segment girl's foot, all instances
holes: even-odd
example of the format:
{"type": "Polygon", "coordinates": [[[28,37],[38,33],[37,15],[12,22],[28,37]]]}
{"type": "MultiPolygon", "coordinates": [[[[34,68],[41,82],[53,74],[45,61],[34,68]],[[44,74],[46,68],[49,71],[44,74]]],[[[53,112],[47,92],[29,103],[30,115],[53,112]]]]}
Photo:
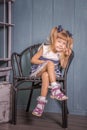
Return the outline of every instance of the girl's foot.
{"type": "Polygon", "coordinates": [[[51,96],[50,97],[54,99],[56,99],[60,101],[67,100],[69,98],[67,96],[62,93],[59,86],[55,86],[57,87],[53,87],[51,90],[51,96]]]}
{"type": "Polygon", "coordinates": [[[37,106],[35,108],[32,113],[34,115],[39,117],[42,116],[44,109],[45,105],[47,102],[47,100],[43,101],[41,101],[38,97],[37,101],[38,100],[37,106]]]}

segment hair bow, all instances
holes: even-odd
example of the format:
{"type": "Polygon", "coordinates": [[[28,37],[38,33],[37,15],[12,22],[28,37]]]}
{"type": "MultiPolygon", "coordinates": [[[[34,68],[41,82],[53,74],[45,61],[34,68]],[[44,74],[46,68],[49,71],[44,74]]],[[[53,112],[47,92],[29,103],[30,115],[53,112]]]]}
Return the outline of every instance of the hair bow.
{"type": "MultiPolygon", "coordinates": [[[[57,28],[58,33],[59,32],[63,31],[62,25],[59,25],[57,28]]],[[[72,37],[72,33],[70,33],[67,29],[66,33],[67,33],[69,37],[72,37]]]]}
{"type": "Polygon", "coordinates": [[[72,38],[72,35],[68,30],[66,31],[70,38],[71,36],[72,38]]]}
{"type": "Polygon", "coordinates": [[[57,29],[59,33],[60,32],[63,31],[62,25],[59,25],[57,29]]]}

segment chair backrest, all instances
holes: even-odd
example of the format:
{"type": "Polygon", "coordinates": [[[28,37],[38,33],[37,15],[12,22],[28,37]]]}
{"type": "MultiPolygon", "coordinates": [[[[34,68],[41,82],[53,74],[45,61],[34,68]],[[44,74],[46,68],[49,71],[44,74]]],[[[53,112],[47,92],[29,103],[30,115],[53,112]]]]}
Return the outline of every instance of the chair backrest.
{"type": "Polygon", "coordinates": [[[16,76],[20,77],[25,76],[29,76],[30,69],[31,65],[30,61],[32,56],[36,53],[38,48],[41,44],[42,43],[37,43],[39,44],[32,45],[25,49],[19,54],[14,52],[11,57],[12,68],[14,77],[18,77],[16,76]]]}
{"type": "Polygon", "coordinates": [[[64,70],[64,76],[65,78],[67,74],[72,61],[74,57],[74,51],[72,49],[72,52],[70,56],[69,57],[67,65],[65,69],[64,70]]]}

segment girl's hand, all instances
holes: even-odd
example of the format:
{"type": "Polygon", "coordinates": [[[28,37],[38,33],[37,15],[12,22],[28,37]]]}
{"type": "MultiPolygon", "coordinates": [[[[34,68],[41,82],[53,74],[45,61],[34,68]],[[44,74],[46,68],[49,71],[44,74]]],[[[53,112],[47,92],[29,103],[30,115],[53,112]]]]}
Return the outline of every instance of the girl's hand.
{"type": "Polygon", "coordinates": [[[65,48],[64,50],[64,54],[68,56],[70,55],[71,51],[71,49],[65,48]]]}

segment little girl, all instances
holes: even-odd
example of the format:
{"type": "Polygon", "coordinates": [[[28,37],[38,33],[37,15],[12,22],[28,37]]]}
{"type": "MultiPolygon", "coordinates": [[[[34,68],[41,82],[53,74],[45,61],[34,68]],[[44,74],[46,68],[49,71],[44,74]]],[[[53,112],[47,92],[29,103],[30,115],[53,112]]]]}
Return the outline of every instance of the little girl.
{"type": "Polygon", "coordinates": [[[41,95],[37,98],[37,102],[38,101],[36,106],[32,113],[32,114],[37,116],[41,116],[44,110],[45,105],[47,102],[46,98],[49,86],[50,84],[51,88],[51,93],[50,97],[54,99],[61,100],[59,101],[67,100],[68,98],[67,96],[62,93],[60,89],[61,87],[61,85],[55,81],[57,76],[61,76],[61,72],[59,68],[59,63],[63,69],[64,68],[65,68],[67,64],[68,59],[72,51],[73,40],[72,35],[69,31],[64,30],[60,24],[58,27],[55,27],[51,30],[49,39],[49,43],[47,44],[42,44],[38,50],[38,52],[32,57],[31,62],[33,64],[31,68],[31,77],[39,77],[39,75],[42,79],[41,95]]]}

